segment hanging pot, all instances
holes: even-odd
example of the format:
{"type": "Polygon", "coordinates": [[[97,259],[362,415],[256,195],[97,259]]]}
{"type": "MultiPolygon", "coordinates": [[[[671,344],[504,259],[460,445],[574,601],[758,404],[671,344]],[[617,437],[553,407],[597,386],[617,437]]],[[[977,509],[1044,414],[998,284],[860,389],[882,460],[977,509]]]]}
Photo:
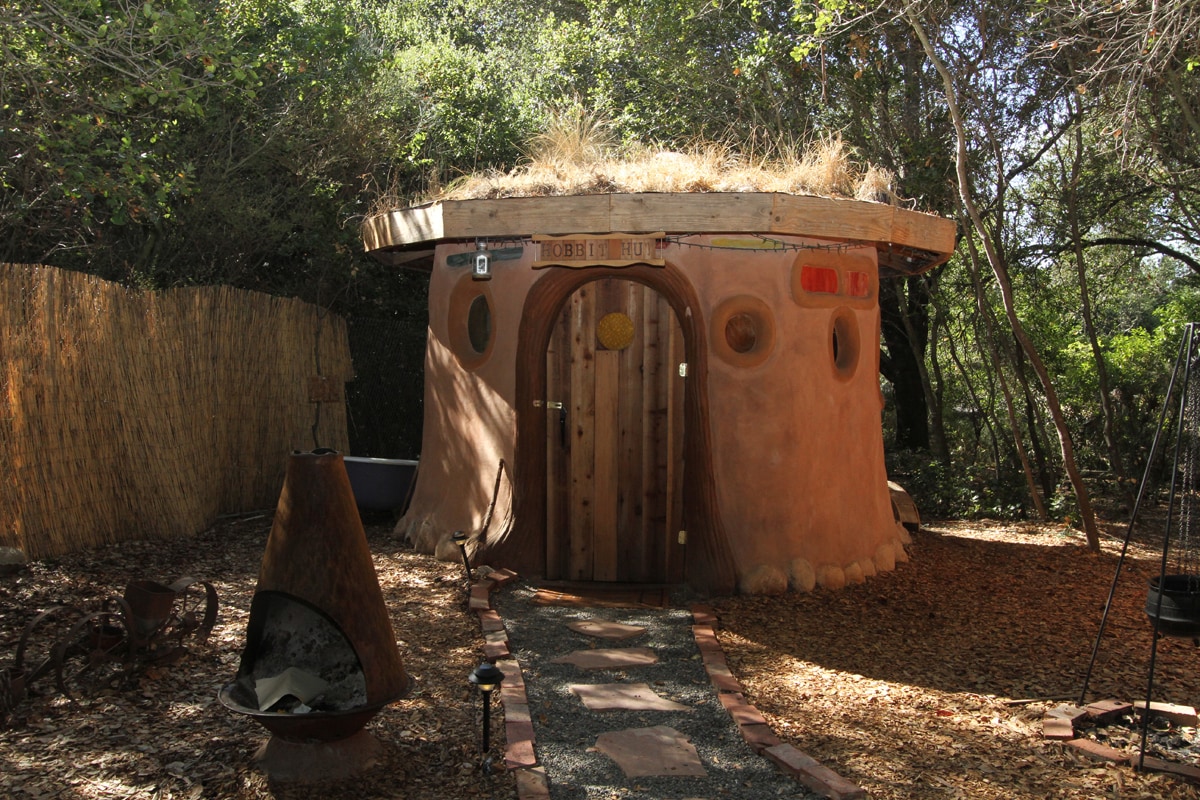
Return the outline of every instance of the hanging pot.
{"type": "Polygon", "coordinates": [[[1187,638],[1200,637],[1200,576],[1174,574],[1165,576],[1160,580],[1157,576],[1151,579],[1144,610],[1152,623],[1157,619],[1157,631],[1166,635],[1187,638]]]}

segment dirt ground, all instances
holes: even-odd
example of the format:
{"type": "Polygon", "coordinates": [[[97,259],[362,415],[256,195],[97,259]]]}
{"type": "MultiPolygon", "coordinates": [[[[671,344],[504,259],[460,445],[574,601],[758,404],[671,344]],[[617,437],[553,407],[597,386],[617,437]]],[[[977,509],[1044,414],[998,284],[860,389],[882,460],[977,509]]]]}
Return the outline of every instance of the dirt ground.
{"type": "MultiPolygon", "coordinates": [[[[719,636],[737,676],[779,736],[866,789],[872,798],[1200,798],[1196,788],[1176,778],[1093,762],[1040,735],[1045,710],[1078,698],[1116,562],[1118,543],[1107,539],[1101,556],[1086,552],[1080,534],[1054,526],[958,522],[929,524],[914,536],[909,563],[846,590],[777,597],[735,597],[712,601],[720,617],[719,636]]],[[[35,610],[57,602],[93,608],[137,577],[165,582],[185,574],[215,582],[222,607],[212,639],[175,664],[137,669],[125,684],[68,700],[50,691],[23,702],[0,730],[0,795],[15,800],[141,798],[160,800],[235,799],[516,798],[510,775],[483,776],[478,769],[479,703],[465,680],[480,658],[479,624],[464,608],[461,567],[415,554],[393,535],[385,520],[368,525],[368,537],[406,668],[415,681],[412,694],[382,712],[367,728],[386,746],[380,767],[343,786],[294,787],[266,780],[251,760],[267,733],[256,724],[221,707],[215,693],[236,674],[252,594],[270,523],[269,515],[230,519],[189,540],[125,544],[32,566],[16,576],[0,577],[0,666],[10,666],[19,632],[35,610]]],[[[1158,568],[1153,548],[1136,548],[1122,577],[1087,699],[1143,699],[1150,651],[1150,627],[1142,610],[1146,577],[1158,568]]],[[[1200,652],[1189,640],[1160,640],[1155,699],[1190,705],[1200,704],[1200,652]]],[[[1122,747],[1132,735],[1118,725],[1085,732],[1122,747]]],[[[1196,740],[1194,728],[1167,732],[1185,745],[1196,740]]],[[[496,705],[494,738],[502,742],[502,722],[496,705]]],[[[48,644],[34,641],[27,664],[48,644]]]]}
{"type": "MultiPolygon", "coordinates": [[[[914,535],[909,564],[839,592],[729,598],[715,603],[721,622],[719,637],[733,669],[777,735],[866,789],[871,798],[1199,798],[1197,789],[1177,778],[1099,763],[1041,735],[1043,714],[1056,706],[1078,701],[1116,566],[1120,541],[1106,540],[1099,556],[1085,550],[1082,534],[1056,526],[978,522],[931,523],[914,535]]],[[[1143,610],[1148,576],[1158,574],[1161,551],[1135,545],[1122,573],[1088,690],[1087,702],[1110,698],[1132,701],[1145,699],[1151,647],[1151,627],[1143,610]]],[[[1188,640],[1161,638],[1155,670],[1155,700],[1194,706],[1200,702],[1200,650],[1188,640]]],[[[1116,725],[1079,731],[1110,745],[1138,749],[1141,731],[1116,725]]],[[[1167,732],[1181,749],[1173,755],[1196,762],[1194,727],[1167,732]]],[[[1110,533],[1123,538],[1125,526],[1111,526],[1110,533]]]]}
{"type": "MultiPolygon", "coordinates": [[[[83,695],[75,702],[54,695],[52,677],[38,683],[49,695],[22,703],[0,735],[0,796],[14,800],[212,799],[337,800],[481,798],[516,798],[515,783],[507,773],[485,776],[479,770],[480,703],[466,679],[480,660],[480,630],[475,616],[466,610],[463,568],[418,555],[393,536],[385,519],[367,525],[368,538],[405,667],[414,684],[408,697],[385,709],[367,727],[384,746],[381,765],[345,785],[301,787],[268,781],[251,761],[257,749],[269,736],[256,722],[229,712],[216,700],[217,691],[235,677],[245,638],[249,607],[271,522],[269,514],[229,520],[188,540],[123,544],[50,563],[36,563],[18,576],[0,577],[0,665],[9,667],[17,638],[33,610],[60,602],[94,609],[106,596],[122,593],[127,581],[144,578],[167,583],[184,574],[214,582],[221,602],[218,622],[207,645],[190,645],[191,654],[173,665],[142,669],[122,687],[83,695]]],[[[495,754],[501,753],[504,723],[499,704],[493,704],[495,754]]],[[[33,648],[45,650],[45,636],[33,648]]]]}

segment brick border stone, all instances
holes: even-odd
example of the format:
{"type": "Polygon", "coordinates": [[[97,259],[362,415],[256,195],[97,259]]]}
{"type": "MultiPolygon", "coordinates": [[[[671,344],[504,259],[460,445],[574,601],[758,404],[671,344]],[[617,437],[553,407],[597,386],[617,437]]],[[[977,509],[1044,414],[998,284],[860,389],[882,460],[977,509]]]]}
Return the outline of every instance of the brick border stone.
{"type": "Polygon", "coordinates": [[[491,606],[491,593],[516,581],[520,577],[509,569],[490,572],[488,577],[471,585],[469,607],[478,617],[484,642],[481,649],[485,660],[495,664],[504,674],[499,693],[505,719],[505,740],[504,761],[506,768],[514,774],[519,800],[550,800],[548,778],[537,758],[535,737],[521,665],[511,653],[506,629],[503,620],[491,606]]]}
{"type": "Polygon", "coordinates": [[[690,607],[693,618],[692,631],[709,679],[717,690],[719,700],[729,713],[744,739],[756,752],[772,761],[777,767],[813,791],[833,800],[857,800],[868,797],[864,790],[775,736],[766,720],[756,707],[746,701],[741,686],[729,668],[726,657],[715,634],[715,630],[718,620],[713,609],[706,604],[695,604],[690,607]]]}

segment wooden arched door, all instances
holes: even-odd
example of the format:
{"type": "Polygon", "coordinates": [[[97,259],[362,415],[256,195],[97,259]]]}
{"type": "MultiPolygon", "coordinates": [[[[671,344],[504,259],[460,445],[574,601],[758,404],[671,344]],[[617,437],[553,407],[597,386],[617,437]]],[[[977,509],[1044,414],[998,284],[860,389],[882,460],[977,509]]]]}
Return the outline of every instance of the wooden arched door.
{"type": "Polygon", "coordinates": [[[618,278],[604,278],[582,285],[565,301],[547,349],[547,522],[546,531],[547,579],[657,583],[681,580],[683,544],[681,500],[685,374],[684,342],[677,316],[666,299],[649,286],[618,278]]]}

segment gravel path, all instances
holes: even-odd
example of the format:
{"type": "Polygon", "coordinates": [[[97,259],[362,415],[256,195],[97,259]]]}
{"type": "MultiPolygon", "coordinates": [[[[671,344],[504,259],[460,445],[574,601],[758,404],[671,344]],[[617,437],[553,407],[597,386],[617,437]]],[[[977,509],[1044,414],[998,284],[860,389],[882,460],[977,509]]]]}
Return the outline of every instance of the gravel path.
{"type": "Polygon", "coordinates": [[[537,754],[548,775],[552,800],[623,800],[627,798],[659,798],[666,800],[697,798],[760,800],[764,798],[817,798],[749,747],[719,700],[704,668],[691,631],[692,617],[683,604],[667,609],[577,608],[533,605],[531,588],[519,585],[493,595],[493,605],[505,622],[511,650],[522,666],[535,732],[537,754]],[[708,775],[704,777],[627,777],[612,759],[591,749],[600,733],[658,725],[673,727],[691,740],[708,775]],[[659,695],[690,707],[688,711],[590,711],[569,688],[570,684],[635,683],[648,683],[659,695]],[[594,647],[651,647],[660,659],[656,664],[620,670],[581,670],[570,664],[550,664],[555,657],[594,647]],[[591,619],[606,620],[645,627],[646,632],[630,639],[615,641],[595,638],[570,631],[567,623],[591,619]]]}

